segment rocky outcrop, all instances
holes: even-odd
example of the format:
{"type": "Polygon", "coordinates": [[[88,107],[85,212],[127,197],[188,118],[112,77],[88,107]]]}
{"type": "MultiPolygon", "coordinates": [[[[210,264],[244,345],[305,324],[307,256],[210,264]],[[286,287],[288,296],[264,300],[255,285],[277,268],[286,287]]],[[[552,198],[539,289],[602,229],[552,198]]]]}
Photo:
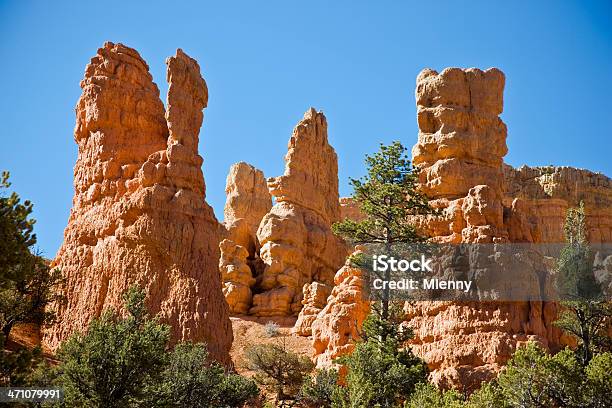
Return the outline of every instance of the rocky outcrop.
{"type": "MultiPolygon", "coordinates": [[[[319,282],[314,282],[311,284],[305,284],[302,291],[303,292],[302,309],[300,313],[293,329],[293,333],[302,336],[312,336],[312,325],[318,317],[318,315],[327,303],[327,299],[332,290],[332,286],[327,285],[319,282]]],[[[358,204],[350,197],[340,197],[340,220],[349,219],[357,221],[364,219],[364,216],[360,209],[358,204]]]]}
{"type": "Polygon", "coordinates": [[[503,156],[507,153],[506,140],[507,128],[499,116],[503,108],[503,91],[505,80],[503,73],[495,68],[484,71],[472,69],[447,68],[439,74],[431,69],[422,70],[417,79],[416,99],[419,130],[418,140],[412,151],[414,164],[420,171],[420,189],[432,199],[432,206],[443,209],[444,216],[425,229],[440,242],[501,242],[506,236],[503,228],[502,189],[503,180],[502,173],[503,156]]]}
{"type": "Polygon", "coordinates": [[[106,309],[121,307],[123,293],[134,283],[146,289],[148,309],[171,326],[172,340],[205,341],[214,359],[228,364],[232,335],[227,305],[223,298],[218,270],[220,227],[205,199],[205,188],[198,149],[198,136],[209,94],[197,63],[180,50],[167,60],[169,88],[166,111],[146,64],[136,51],[121,44],[106,43],[87,67],[81,86],[83,91],[76,108],[77,118],[74,136],[78,146],[78,157],[74,172],[75,196],[63,243],[53,264],[61,269],[66,280],[62,290],[68,302],[57,306],[58,322],[44,333],[43,343],[54,349],[73,332],[85,330],[89,322],[106,309]]]}
{"type": "MultiPolygon", "coordinates": [[[[359,331],[370,310],[370,303],[364,292],[364,288],[367,283],[364,278],[362,270],[352,265],[350,259],[347,259],[343,267],[339,269],[334,278],[334,286],[326,305],[319,313],[311,325],[313,339],[314,361],[319,369],[334,365],[333,360],[343,355],[349,354],[354,349],[355,341],[359,339],[359,331]]],[[[361,253],[363,248],[356,248],[354,255],[361,253]]]]}
{"type": "Polygon", "coordinates": [[[303,293],[302,308],[292,331],[294,333],[303,336],[310,336],[312,333],[312,324],[316,319],[319,312],[324,308],[327,303],[328,296],[331,294],[332,288],[331,286],[318,282],[303,285],[303,293]]]}
{"type": "MultiPolygon", "coordinates": [[[[580,202],[584,202],[587,219],[587,236],[590,243],[612,243],[612,180],[603,174],[569,167],[531,167],[523,166],[517,169],[504,165],[504,206],[514,209],[512,213],[508,215],[509,223],[516,219],[512,214],[522,214],[529,219],[528,223],[536,227],[529,227],[536,232],[537,236],[533,241],[538,242],[559,243],[564,242],[563,225],[566,214],[567,208],[578,206],[580,202]],[[517,209],[517,205],[522,208],[517,209]]],[[[517,227],[513,226],[508,228],[510,233],[516,231],[517,227]]]]}
{"type": "Polygon", "coordinates": [[[233,241],[229,239],[224,239],[219,245],[221,256],[219,266],[223,283],[223,293],[231,314],[246,314],[251,306],[252,298],[252,286],[256,283],[249,261],[249,254],[245,247],[238,245],[233,241]]]}
{"type": "MultiPolygon", "coordinates": [[[[506,153],[506,127],[499,117],[503,106],[504,75],[497,69],[486,70],[450,68],[439,73],[426,69],[418,76],[416,94],[419,131],[418,140],[413,149],[413,162],[419,171],[420,188],[431,198],[430,204],[439,210],[436,215],[412,217],[418,228],[435,242],[454,243],[563,242],[562,228],[566,209],[584,200],[587,210],[588,232],[591,242],[610,242],[611,196],[610,179],[600,174],[568,168],[523,168],[516,170],[503,164],[503,157],[506,153]]],[[[554,351],[565,341],[552,322],[557,318],[558,308],[557,304],[532,301],[510,302],[485,302],[431,301],[407,303],[405,309],[407,323],[414,329],[415,337],[411,343],[412,350],[428,362],[432,380],[441,386],[458,388],[468,392],[497,373],[519,345],[527,341],[536,341],[554,351]]],[[[328,302],[311,327],[318,366],[329,365],[334,358],[352,349],[350,342],[359,331],[349,326],[350,336],[337,335],[345,329],[337,322],[354,322],[359,320],[363,309],[338,308],[337,295],[343,291],[336,285],[328,302]]],[[[539,290],[538,271],[546,269],[544,260],[536,256],[521,268],[527,289],[539,290]]],[[[354,204],[346,200],[342,208],[347,217],[356,218],[360,215],[354,204]]]]}
{"type": "Polygon", "coordinates": [[[272,207],[272,198],[269,192],[263,172],[244,162],[240,162],[231,166],[226,182],[226,201],[224,209],[224,225],[227,231],[227,236],[237,244],[243,246],[252,257],[258,251],[260,246],[257,237],[257,230],[262,219],[272,207]]]}
{"type": "Polygon", "coordinates": [[[429,379],[443,388],[453,388],[469,392],[478,387],[482,381],[488,380],[495,376],[518,347],[529,341],[536,341],[544,347],[550,347],[545,335],[551,328],[542,323],[554,319],[557,312],[554,305],[534,305],[527,302],[483,303],[433,302],[420,302],[415,304],[405,304],[406,318],[414,331],[415,337],[411,344],[412,350],[426,361],[431,372],[429,379]]]}
{"type": "MultiPolygon", "coordinates": [[[[501,243],[509,241],[509,236],[533,243],[538,233],[524,203],[518,202],[504,210],[504,186],[503,157],[506,153],[506,127],[499,117],[503,108],[504,74],[496,69],[485,70],[449,68],[439,73],[426,69],[418,76],[416,94],[419,131],[418,141],[413,150],[413,162],[420,170],[420,188],[433,199],[432,204],[442,210],[442,217],[423,219],[421,226],[430,233],[434,241],[458,243],[501,243]],[[513,226],[513,233],[509,234],[503,214],[512,214],[513,226]]],[[[554,347],[559,343],[559,333],[552,328],[557,306],[536,302],[481,303],[458,302],[422,302],[406,306],[406,319],[416,332],[411,348],[428,362],[432,379],[441,386],[470,390],[494,376],[511,355],[518,345],[528,340],[535,340],[547,346],[554,347]]]]}
{"type": "Polygon", "coordinates": [[[263,271],[264,265],[259,256],[260,246],[257,236],[257,230],[262,217],[272,208],[272,200],[267,188],[263,172],[244,162],[240,162],[231,166],[226,183],[226,202],[224,210],[224,223],[227,239],[223,240],[220,245],[221,257],[219,266],[223,283],[223,290],[231,314],[247,314],[252,305],[253,294],[252,289],[256,282],[255,276],[260,275],[263,271]]]}
{"type": "Polygon", "coordinates": [[[260,316],[297,315],[302,307],[302,289],[304,284],[315,282],[331,285],[335,271],[342,265],[346,252],[343,242],[331,232],[332,223],[339,220],[340,214],[337,159],[334,149],[329,145],[327,135],[327,123],[324,115],[310,108],[295,128],[289,142],[284,175],[268,180],[268,187],[276,203],[263,218],[256,234],[261,245],[260,256],[265,265],[263,272],[257,279],[256,286],[258,293],[253,296],[253,305],[249,313],[260,316]]]}

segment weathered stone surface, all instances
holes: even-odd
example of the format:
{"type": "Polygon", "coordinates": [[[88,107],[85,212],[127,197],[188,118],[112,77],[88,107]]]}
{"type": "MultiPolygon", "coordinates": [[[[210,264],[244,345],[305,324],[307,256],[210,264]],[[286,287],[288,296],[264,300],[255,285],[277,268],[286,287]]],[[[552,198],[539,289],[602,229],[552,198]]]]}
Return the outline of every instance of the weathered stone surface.
{"type": "Polygon", "coordinates": [[[249,252],[242,246],[238,245],[233,241],[229,239],[224,239],[219,245],[221,256],[219,266],[223,283],[223,292],[231,314],[246,314],[251,306],[252,298],[252,294],[251,287],[256,283],[249,262],[249,252]]]}
{"type": "Polygon", "coordinates": [[[434,220],[430,218],[420,222],[434,225],[422,228],[441,242],[501,242],[507,237],[503,226],[502,187],[503,182],[502,171],[503,156],[507,153],[506,140],[507,128],[499,116],[503,108],[503,90],[505,78],[502,72],[494,68],[488,70],[448,68],[439,73],[428,69],[422,71],[417,78],[416,95],[419,132],[417,144],[412,149],[413,163],[420,171],[420,188],[433,200],[432,205],[443,210],[445,215],[434,220]]]}
{"type": "MultiPolygon", "coordinates": [[[[611,192],[609,177],[582,170],[567,168],[521,168],[516,170],[502,164],[506,150],[506,127],[498,116],[502,112],[504,76],[497,68],[484,71],[475,69],[463,70],[452,68],[439,73],[426,69],[418,76],[416,94],[419,130],[418,142],[413,149],[413,162],[420,171],[420,188],[432,198],[431,205],[441,211],[441,215],[413,217],[417,227],[434,241],[454,243],[563,242],[563,222],[567,208],[584,200],[587,211],[588,236],[591,242],[610,242],[611,192]]],[[[532,339],[553,350],[567,341],[553,324],[559,308],[555,303],[530,302],[422,302],[405,305],[406,320],[416,333],[410,347],[428,362],[433,380],[439,385],[469,391],[496,374],[518,346],[532,339]]],[[[350,340],[333,333],[342,332],[337,322],[357,321],[354,309],[336,309],[335,294],[341,291],[336,285],[328,304],[318,315],[312,326],[316,362],[320,365],[330,365],[333,358],[350,350],[350,340]]],[[[541,257],[527,264],[522,282],[529,287],[539,288],[537,274],[544,261],[541,257]]],[[[342,208],[343,213],[355,218],[354,204],[347,201],[342,208]]],[[[602,258],[599,274],[605,282],[608,274],[602,258]]]]}
{"type": "MultiPolygon", "coordinates": [[[[333,360],[343,355],[349,354],[354,348],[354,341],[359,340],[359,331],[363,322],[370,311],[370,303],[366,298],[364,292],[364,285],[366,285],[361,269],[352,266],[350,260],[347,260],[342,268],[338,270],[334,278],[334,286],[326,305],[318,314],[311,326],[314,352],[314,361],[319,368],[333,366],[333,360]]],[[[362,252],[362,248],[357,247],[354,251],[355,255],[362,252]]]]}
{"type": "Polygon", "coordinates": [[[305,283],[318,282],[331,285],[335,271],[342,265],[346,252],[343,242],[332,233],[331,224],[340,218],[337,157],[327,138],[327,123],[324,115],[310,108],[294,130],[289,142],[284,175],[268,180],[268,187],[276,202],[268,214],[264,215],[256,235],[261,245],[260,256],[265,264],[264,272],[257,278],[257,293],[253,297],[253,306],[250,310],[251,314],[262,316],[287,315],[297,315],[302,307],[302,289],[305,283]]]}
{"type": "MultiPolygon", "coordinates": [[[[509,234],[504,221],[503,190],[503,157],[506,153],[506,127],[498,116],[503,110],[504,75],[497,69],[485,70],[448,68],[439,74],[431,70],[425,70],[418,76],[416,94],[419,130],[418,142],[413,149],[413,161],[420,170],[420,188],[435,200],[433,204],[444,211],[442,217],[430,217],[421,221],[424,230],[434,233],[433,241],[448,242],[499,243],[508,242],[509,234]]],[[[559,339],[551,326],[557,307],[534,302],[494,303],[423,302],[407,306],[407,320],[416,332],[412,344],[413,350],[428,362],[432,379],[441,386],[470,390],[482,381],[493,377],[519,344],[532,338],[547,346],[555,347],[559,339]]],[[[530,216],[524,203],[516,202],[505,212],[512,215],[513,238],[531,242],[537,237],[537,232],[532,228],[530,216]]],[[[526,271],[525,281],[536,280],[535,271],[526,271]]]]}
{"type": "Polygon", "coordinates": [[[319,282],[312,282],[314,283],[304,285],[303,290],[302,310],[300,312],[292,332],[302,336],[310,336],[312,333],[312,324],[316,319],[319,312],[324,308],[327,303],[327,299],[332,290],[332,286],[327,285],[319,282]]]}
{"type": "Polygon", "coordinates": [[[88,65],[81,85],[83,92],[76,107],[77,117],[75,139],[78,145],[78,157],[74,172],[75,197],[63,243],[54,262],[62,271],[66,279],[63,290],[68,302],[57,309],[59,322],[44,332],[43,343],[53,349],[74,332],[85,330],[89,322],[105,309],[121,307],[123,294],[134,283],[146,289],[148,309],[172,327],[172,340],[206,341],[214,359],[228,364],[232,335],[227,305],[223,298],[218,270],[220,227],[211,209],[204,200],[205,187],[201,169],[202,159],[197,153],[198,136],[208,95],[198,64],[181,51],[167,60],[169,87],[166,112],[146,64],[135,50],[119,44],[106,43],[88,65]]]}
{"type": "Polygon", "coordinates": [[[416,94],[419,131],[418,142],[413,148],[413,163],[421,169],[421,183],[423,191],[431,198],[456,198],[465,197],[469,189],[477,185],[488,185],[494,189],[502,187],[491,183],[501,183],[501,166],[503,157],[507,152],[506,141],[506,127],[498,115],[502,112],[505,77],[501,71],[494,68],[484,71],[473,69],[447,68],[440,73],[427,69],[422,71],[418,76],[416,94]]]}
{"type": "Polygon", "coordinates": [[[310,108],[304,115],[303,119],[295,127],[288,144],[288,152],[285,158],[285,175],[268,180],[268,186],[277,203],[286,202],[315,212],[328,222],[338,220],[340,216],[338,185],[338,171],[337,156],[333,148],[328,142],[327,127],[327,121],[322,112],[317,112],[314,108],[310,108]]]}
{"type": "Polygon", "coordinates": [[[257,230],[262,219],[272,207],[272,198],[269,192],[263,172],[244,162],[240,162],[231,166],[226,182],[226,201],[224,209],[224,225],[228,232],[228,237],[248,250],[251,256],[260,249],[257,239],[257,230]]]}
{"type": "MultiPolygon", "coordinates": [[[[515,199],[523,200],[522,208],[519,212],[528,216],[537,226],[539,237],[535,242],[564,243],[563,225],[567,209],[579,205],[580,201],[584,202],[587,219],[587,237],[591,243],[612,242],[612,180],[604,174],[568,167],[531,167],[523,166],[517,169],[504,165],[504,205],[508,206],[515,199]]],[[[514,228],[508,228],[512,234],[514,228]]]]}
{"type": "Polygon", "coordinates": [[[220,243],[221,258],[219,266],[224,287],[223,291],[232,314],[247,314],[252,305],[252,288],[256,282],[255,276],[262,274],[264,265],[259,256],[260,246],[257,236],[257,230],[262,218],[272,208],[272,199],[267,187],[263,172],[244,162],[240,162],[231,166],[226,183],[226,201],[224,211],[224,225],[228,239],[220,243]]]}
{"type": "Polygon", "coordinates": [[[426,361],[431,371],[430,379],[441,387],[471,391],[483,381],[491,379],[502,367],[518,346],[530,340],[538,342],[545,347],[549,346],[545,336],[532,334],[545,332],[548,328],[541,326],[548,316],[557,312],[546,305],[525,303],[469,303],[463,304],[455,302],[421,302],[413,305],[407,304],[405,309],[407,320],[415,332],[415,338],[411,345],[414,352],[426,361]]]}

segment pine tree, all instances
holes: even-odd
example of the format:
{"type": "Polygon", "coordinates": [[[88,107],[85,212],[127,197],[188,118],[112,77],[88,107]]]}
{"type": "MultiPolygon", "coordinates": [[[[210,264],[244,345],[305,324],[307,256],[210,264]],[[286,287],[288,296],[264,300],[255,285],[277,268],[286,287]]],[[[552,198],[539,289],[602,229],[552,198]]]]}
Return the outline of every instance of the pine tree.
{"type": "Polygon", "coordinates": [[[606,332],[608,325],[612,324],[612,305],[605,298],[603,291],[595,277],[593,266],[593,256],[586,235],[586,217],[584,205],[581,201],[579,208],[570,208],[567,213],[564,228],[566,239],[566,245],[562,250],[557,265],[557,288],[562,299],[563,311],[556,323],[560,328],[576,337],[578,341],[578,351],[582,365],[586,367],[596,351],[602,352],[610,350],[610,339],[606,332]]]}
{"type": "Polygon", "coordinates": [[[9,196],[2,192],[10,187],[8,172],[3,172],[0,178],[0,329],[5,339],[8,339],[12,328],[18,323],[31,323],[42,324],[49,323],[53,320],[54,314],[44,309],[47,304],[61,299],[53,290],[60,282],[60,271],[50,269],[45,260],[33,252],[33,248],[36,243],[36,236],[33,231],[35,220],[30,217],[34,206],[28,201],[21,202],[19,195],[13,191],[9,196]]]}
{"type": "MultiPolygon", "coordinates": [[[[333,225],[333,232],[355,244],[380,244],[388,255],[395,244],[406,244],[423,242],[426,238],[420,234],[410,220],[410,216],[435,213],[429,205],[427,197],[417,190],[417,173],[408,158],[406,148],[397,140],[390,145],[380,145],[380,150],[372,155],[366,155],[367,175],[360,179],[349,179],[353,189],[352,197],[366,217],[360,221],[346,219],[333,225]]],[[[388,288],[383,290],[380,307],[382,317],[385,321],[389,316],[390,292],[388,288]]],[[[391,278],[389,270],[380,278],[387,281],[391,278]]]]}
{"type": "Polygon", "coordinates": [[[353,352],[339,358],[336,362],[346,367],[348,372],[345,379],[346,385],[338,390],[333,396],[333,408],[342,408],[371,407],[394,408],[410,398],[419,383],[423,383],[427,381],[428,368],[424,361],[413,354],[410,348],[405,346],[405,342],[412,337],[412,332],[404,325],[392,320],[384,320],[379,316],[372,314],[364,321],[362,339],[357,343],[353,352]]]}

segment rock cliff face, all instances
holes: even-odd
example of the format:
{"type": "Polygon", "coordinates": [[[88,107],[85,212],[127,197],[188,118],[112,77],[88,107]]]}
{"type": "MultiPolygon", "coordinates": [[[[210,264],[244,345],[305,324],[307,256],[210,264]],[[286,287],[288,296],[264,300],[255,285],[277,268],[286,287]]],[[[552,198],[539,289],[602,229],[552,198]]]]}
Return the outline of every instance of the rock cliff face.
{"type": "MultiPolygon", "coordinates": [[[[522,207],[518,212],[524,214],[527,221],[527,228],[531,231],[535,231],[534,242],[564,243],[563,226],[567,209],[579,205],[580,201],[584,202],[587,219],[587,234],[590,243],[612,243],[612,180],[603,174],[569,167],[531,167],[523,166],[517,169],[505,165],[503,169],[504,173],[504,208],[522,207]]],[[[508,227],[510,232],[517,228],[508,227]]]]}
{"type": "Polygon", "coordinates": [[[268,214],[264,215],[256,235],[261,244],[260,257],[266,265],[262,275],[257,277],[257,286],[259,293],[253,296],[253,306],[249,313],[261,316],[286,315],[297,315],[302,308],[302,289],[305,283],[318,282],[331,285],[335,271],[343,264],[345,253],[344,244],[330,231],[331,224],[339,219],[340,213],[338,186],[337,156],[333,148],[329,145],[327,135],[327,123],[324,115],[310,108],[295,128],[289,142],[284,175],[268,180],[268,187],[276,202],[268,214]]]}
{"type": "Polygon", "coordinates": [[[201,168],[202,160],[197,151],[199,130],[203,119],[202,109],[207,106],[208,92],[197,62],[180,51],[167,60],[169,88],[166,111],[146,64],[136,51],[121,44],[106,43],[87,67],[81,86],[83,91],[76,108],[77,120],[74,136],[78,146],[78,157],[74,172],[75,197],[63,243],[54,262],[67,278],[63,290],[68,302],[58,307],[59,322],[44,333],[44,343],[52,349],[74,332],[84,330],[92,319],[108,308],[118,308],[123,304],[121,296],[131,285],[138,284],[147,291],[147,306],[165,322],[172,326],[172,340],[207,341],[212,357],[228,365],[232,334],[227,305],[223,298],[218,270],[220,227],[205,199],[205,186],[201,168]]]}

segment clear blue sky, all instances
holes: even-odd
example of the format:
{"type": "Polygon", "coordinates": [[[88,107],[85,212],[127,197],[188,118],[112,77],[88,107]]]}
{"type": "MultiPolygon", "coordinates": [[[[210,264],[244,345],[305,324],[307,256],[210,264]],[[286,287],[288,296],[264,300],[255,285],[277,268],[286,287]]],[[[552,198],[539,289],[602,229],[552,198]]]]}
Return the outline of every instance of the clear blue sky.
{"type": "Polygon", "coordinates": [[[179,46],[199,61],[211,94],[200,141],[209,203],[222,218],[225,178],[230,165],[242,159],[263,170],[267,176],[281,175],[290,131],[310,105],[323,110],[328,118],[330,139],[339,156],[341,194],[348,195],[347,177],[362,175],[364,154],[376,150],[378,143],[399,139],[410,148],[416,140],[414,85],[418,72],[425,67],[441,70],[446,67],[500,67],[507,77],[503,118],[509,128],[507,162],[513,165],[573,165],[612,175],[610,122],[612,118],[612,3],[608,1],[448,1],[238,1],[160,2],[110,1],[0,1],[0,106],[1,128],[0,169],[11,170],[14,190],[35,203],[39,247],[47,257],[53,257],[62,239],[73,195],[72,176],[77,151],[72,134],[75,121],[74,106],[80,94],[79,84],[85,65],[104,41],[122,42],[137,49],[149,64],[154,79],[165,96],[165,60],[179,46]]]}

